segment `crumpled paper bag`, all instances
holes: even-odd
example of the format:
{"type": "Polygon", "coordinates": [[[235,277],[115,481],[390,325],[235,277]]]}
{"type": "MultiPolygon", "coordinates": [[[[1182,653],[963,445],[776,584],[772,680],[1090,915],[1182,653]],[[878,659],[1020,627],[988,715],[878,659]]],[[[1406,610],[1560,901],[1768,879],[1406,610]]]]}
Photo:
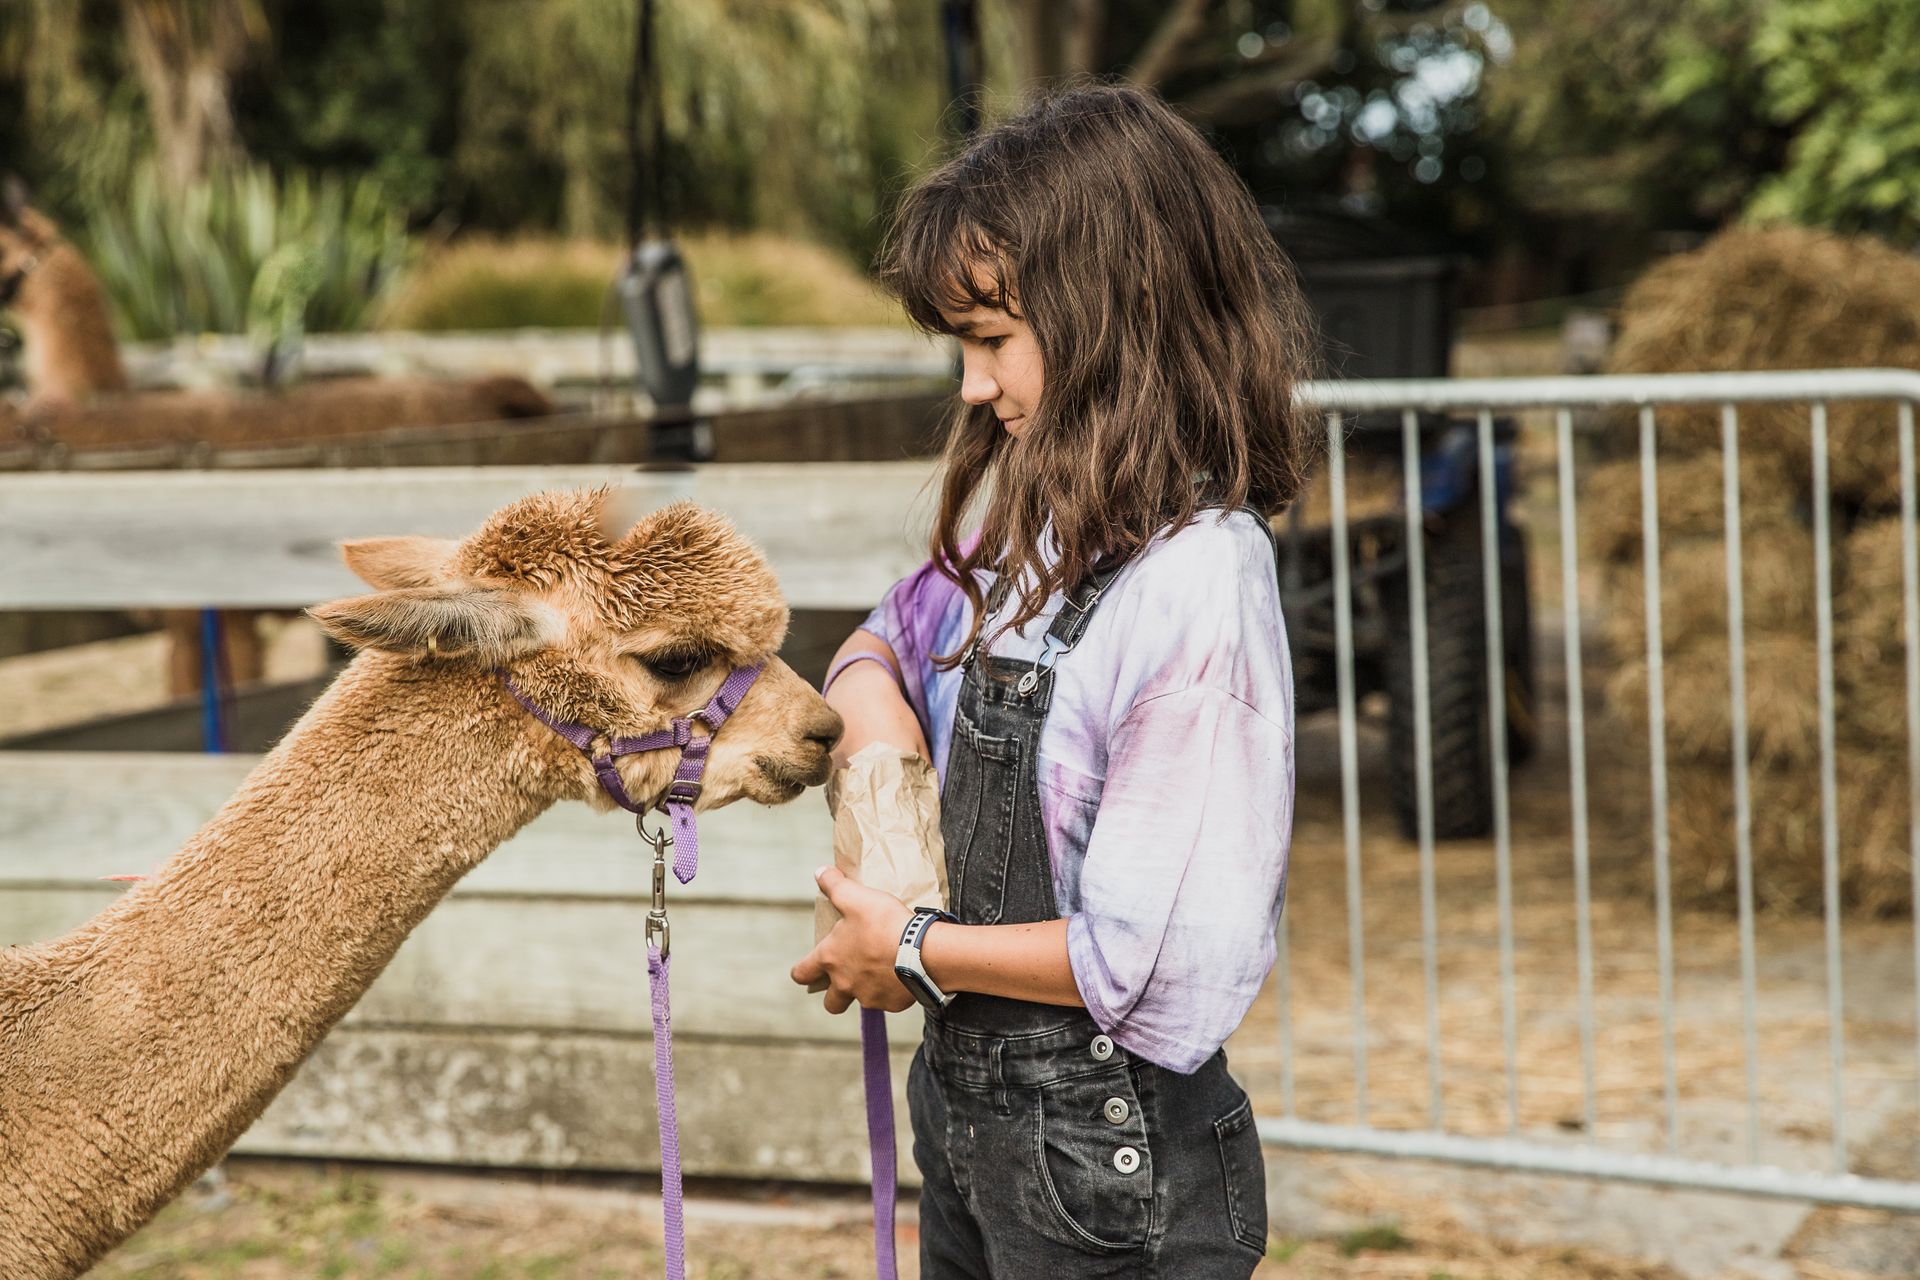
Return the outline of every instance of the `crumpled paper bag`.
{"type": "MultiPolygon", "coordinates": [[[[840,871],[866,885],[896,895],[910,907],[927,906],[945,909],[948,897],[947,870],[940,827],[939,786],[931,764],[922,755],[878,740],[856,752],[845,767],[835,767],[826,785],[827,804],[834,820],[833,843],[835,864],[840,871]]],[[[816,946],[842,917],[822,893],[816,900],[816,946]]],[[[814,993],[827,990],[824,978],[808,987],[814,993]]]]}

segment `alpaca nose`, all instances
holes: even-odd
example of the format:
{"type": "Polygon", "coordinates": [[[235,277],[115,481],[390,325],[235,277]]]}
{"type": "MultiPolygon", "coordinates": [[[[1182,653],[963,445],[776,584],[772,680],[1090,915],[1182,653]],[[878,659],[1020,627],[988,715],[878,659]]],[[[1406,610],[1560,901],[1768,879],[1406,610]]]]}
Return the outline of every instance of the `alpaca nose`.
{"type": "Polygon", "coordinates": [[[817,744],[826,752],[830,753],[844,735],[844,724],[839,714],[830,708],[824,708],[824,715],[816,718],[803,735],[806,740],[817,744]]]}

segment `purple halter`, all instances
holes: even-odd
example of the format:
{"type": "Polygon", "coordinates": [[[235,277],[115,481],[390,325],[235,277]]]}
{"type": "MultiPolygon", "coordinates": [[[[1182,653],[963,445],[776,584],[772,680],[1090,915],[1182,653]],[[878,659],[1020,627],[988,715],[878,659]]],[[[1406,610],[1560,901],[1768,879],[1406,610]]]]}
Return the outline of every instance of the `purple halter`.
{"type": "Polygon", "coordinates": [[[682,753],[672,781],[656,807],[666,809],[672,826],[675,876],[683,884],[691,882],[698,868],[698,849],[693,807],[701,792],[703,774],[713,735],[734,711],[765,667],[764,662],[732,670],[707,706],[672,721],[668,729],[634,737],[611,737],[580,723],[562,720],[539,707],[518,689],[504,672],[499,673],[504,686],[530,713],[588,755],[603,789],[621,807],[642,817],[648,810],[631,801],[615,764],[621,756],[677,747],[682,753]],[[707,725],[708,735],[695,736],[691,728],[696,721],[707,725]],[[605,737],[606,749],[596,753],[594,743],[605,737]]]}

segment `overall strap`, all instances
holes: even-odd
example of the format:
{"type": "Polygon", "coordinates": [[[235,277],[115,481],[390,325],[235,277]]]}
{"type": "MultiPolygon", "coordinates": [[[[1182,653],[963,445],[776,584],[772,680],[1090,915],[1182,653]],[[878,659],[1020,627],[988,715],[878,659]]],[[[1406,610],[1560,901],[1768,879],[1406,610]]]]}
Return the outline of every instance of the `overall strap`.
{"type": "Polygon", "coordinates": [[[1259,527],[1265,535],[1277,558],[1280,552],[1278,537],[1274,532],[1269,517],[1250,505],[1242,504],[1238,509],[1252,515],[1259,527]]]}
{"type": "Polygon", "coordinates": [[[1093,570],[1069,592],[1049,628],[1048,636],[1070,648],[1078,640],[1108,586],[1129,561],[1121,557],[1093,570]]]}

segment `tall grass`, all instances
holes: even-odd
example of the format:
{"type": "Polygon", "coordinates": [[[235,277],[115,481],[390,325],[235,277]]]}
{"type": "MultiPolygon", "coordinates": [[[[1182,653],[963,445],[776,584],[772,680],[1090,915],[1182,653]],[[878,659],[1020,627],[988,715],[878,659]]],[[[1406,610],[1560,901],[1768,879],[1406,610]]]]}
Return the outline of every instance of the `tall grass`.
{"type": "Polygon", "coordinates": [[[279,321],[288,312],[310,331],[360,328],[411,256],[403,218],[371,180],[292,171],[277,177],[264,166],[241,166],[182,189],[168,186],[150,161],[137,167],[123,200],[96,208],[77,234],[129,336],[146,339],[201,332],[241,332],[279,321]],[[295,286],[304,297],[288,299],[287,288],[295,286]]]}
{"type": "MultiPolygon", "coordinates": [[[[525,237],[503,240],[472,236],[436,252],[408,274],[378,318],[384,328],[426,330],[469,330],[526,327],[590,327],[598,325],[609,285],[619,270],[623,254],[617,245],[592,240],[525,237]]],[[[734,235],[701,233],[678,240],[694,279],[702,323],[709,326],[884,325],[905,323],[898,309],[845,258],[816,244],[765,233],[734,235]]]]}

